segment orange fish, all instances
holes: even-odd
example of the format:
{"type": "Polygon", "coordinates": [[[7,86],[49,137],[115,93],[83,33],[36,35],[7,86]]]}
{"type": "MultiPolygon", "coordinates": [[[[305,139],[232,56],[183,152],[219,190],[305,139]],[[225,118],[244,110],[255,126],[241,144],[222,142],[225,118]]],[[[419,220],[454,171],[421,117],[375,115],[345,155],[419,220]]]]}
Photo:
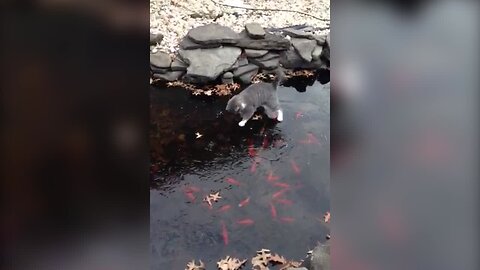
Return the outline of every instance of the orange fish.
{"type": "Polygon", "coordinates": [[[221,222],[222,228],[222,236],[224,243],[224,245],[228,245],[229,239],[228,232],[225,224],[222,220],[221,222]]]}
{"type": "Polygon", "coordinates": [[[276,202],[284,205],[288,205],[289,206],[293,204],[294,203],[290,200],[286,199],[280,199],[276,200],[276,202]]]}
{"type": "Polygon", "coordinates": [[[277,192],[272,195],[272,198],[275,199],[283,195],[287,190],[288,189],[283,189],[277,192]]]}
{"type": "Polygon", "coordinates": [[[240,202],[238,206],[241,207],[246,206],[250,201],[250,197],[247,197],[247,198],[240,202]]]}
{"type": "Polygon", "coordinates": [[[276,219],[277,215],[277,211],[275,207],[272,203],[270,203],[270,207],[271,213],[273,219],[276,219]]]}
{"type": "Polygon", "coordinates": [[[224,212],[228,211],[231,207],[231,205],[226,205],[222,206],[221,208],[219,208],[218,212],[224,212]]]}
{"type": "Polygon", "coordinates": [[[292,223],[294,220],[294,218],[290,217],[281,217],[280,220],[285,223],[292,223]]]}
{"type": "Polygon", "coordinates": [[[275,186],[281,187],[284,188],[290,188],[290,185],[286,183],[279,182],[275,182],[274,185],[275,186]]]}
{"type": "Polygon", "coordinates": [[[294,160],[291,160],[291,165],[292,169],[297,175],[300,174],[301,171],[297,164],[294,160]]]}
{"type": "Polygon", "coordinates": [[[273,173],[273,171],[270,171],[267,177],[267,181],[269,182],[273,182],[279,179],[279,177],[278,176],[274,176],[273,173]]]}
{"type": "Polygon", "coordinates": [[[240,225],[243,225],[248,226],[254,224],[254,221],[251,219],[247,218],[247,219],[238,220],[236,223],[240,225]]]}
{"type": "Polygon", "coordinates": [[[241,186],[242,184],[238,181],[233,178],[228,178],[227,177],[226,182],[232,185],[241,186]]]}

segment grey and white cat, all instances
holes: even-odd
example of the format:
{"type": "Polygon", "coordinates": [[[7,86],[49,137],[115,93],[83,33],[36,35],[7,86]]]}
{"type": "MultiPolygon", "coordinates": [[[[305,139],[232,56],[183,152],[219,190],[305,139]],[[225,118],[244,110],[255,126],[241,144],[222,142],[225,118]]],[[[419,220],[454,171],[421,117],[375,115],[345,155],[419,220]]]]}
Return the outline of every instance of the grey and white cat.
{"type": "Polygon", "coordinates": [[[283,113],[280,106],[276,90],[279,85],[285,78],[285,74],[279,69],[277,69],[275,80],[271,83],[262,82],[251,85],[240,93],[232,97],[228,102],[226,108],[227,111],[241,114],[242,120],[237,124],[242,127],[246,125],[246,123],[254,114],[258,107],[263,107],[267,116],[272,119],[277,119],[277,121],[283,121],[283,113]]]}

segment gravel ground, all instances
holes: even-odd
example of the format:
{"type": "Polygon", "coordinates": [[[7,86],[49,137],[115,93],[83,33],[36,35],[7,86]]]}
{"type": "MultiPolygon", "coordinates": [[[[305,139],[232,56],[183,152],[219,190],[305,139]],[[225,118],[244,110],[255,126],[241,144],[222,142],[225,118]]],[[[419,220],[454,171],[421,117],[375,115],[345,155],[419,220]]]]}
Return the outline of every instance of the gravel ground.
{"type": "MultiPolygon", "coordinates": [[[[299,11],[307,13],[322,19],[328,19],[328,21],[321,20],[298,13],[277,11],[265,11],[249,10],[227,7],[215,4],[212,0],[151,0],[150,5],[150,31],[155,34],[160,33],[164,35],[163,41],[159,45],[151,47],[152,53],[160,50],[171,53],[177,51],[179,42],[191,28],[214,22],[227,26],[238,32],[244,29],[244,25],[249,22],[256,22],[261,24],[265,28],[276,28],[288,26],[305,24],[314,27],[324,27],[329,25],[330,13],[330,0],[296,0],[298,1],[287,0],[214,0],[218,3],[256,8],[273,8],[299,11]]],[[[315,33],[324,34],[330,30],[322,30],[315,33]]]]}

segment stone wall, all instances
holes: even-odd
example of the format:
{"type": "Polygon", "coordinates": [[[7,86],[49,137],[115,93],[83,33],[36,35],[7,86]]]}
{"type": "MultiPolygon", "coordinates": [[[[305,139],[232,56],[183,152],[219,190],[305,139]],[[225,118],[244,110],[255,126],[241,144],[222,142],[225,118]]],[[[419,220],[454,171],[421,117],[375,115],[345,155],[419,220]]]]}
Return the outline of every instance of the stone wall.
{"type": "MultiPolygon", "coordinates": [[[[286,69],[296,70],[303,69],[317,70],[330,68],[330,39],[329,34],[321,36],[310,33],[313,28],[302,26],[302,28],[295,27],[283,29],[277,33],[268,33],[257,23],[246,24],[244,30],[238,33],[227,27],[213,23],[191,29],[180,43],[180,48],[174,56],[164,52],[157,52],[150,55],[150,66],[152,74],[152,78],[164,81],[175,81],[180,80],[184,82],[196,84],[206,84],[211,83],[221,78],[223,83],[232,83],[234,79],[244,84],[250,84],[253,77],[259,72],[270,73],[280,66],[286,69]]],[[[151,43],[161,42],[161,38],[151,35],[151,43]]]]}

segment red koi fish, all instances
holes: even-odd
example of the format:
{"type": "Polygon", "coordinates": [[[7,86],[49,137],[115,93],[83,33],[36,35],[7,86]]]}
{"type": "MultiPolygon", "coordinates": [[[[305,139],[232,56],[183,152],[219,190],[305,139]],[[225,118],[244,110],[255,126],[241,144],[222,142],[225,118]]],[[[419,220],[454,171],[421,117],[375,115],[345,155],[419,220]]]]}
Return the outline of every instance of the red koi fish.
{"type": "Polygon", "coordinates": [[[290,185],[286,183],[280,182],[276,182],[272,185],[277,186],[283,188],[290,188],[290,185]]]}
{"type": "Polygon", "coordinates": [[[294,203],[290,200],[286,199],[285,199],[280,199],[276,200],[277,203],[290,206],[294,203]]]}
{"type": "Polygon", "coordinates": [[[242,184],[238,181],[233,178],[228,178],[227,177],[226,182],[232,185],[241,186],[242,184]]]}
{"type": "Polygon", "coordinates": [[[236,223],[239,225],[249,226],[250,225],[254,224],[254,221],[251,219],[247,218],[247,219],[238,220],[236,223]]]}
{"type": "Polygon", "coordinates": [[[250,157],[254,157],[256,155],[256,151],[253,144],[253,140],[249,139],[248,142],[248,152],[250,157]]]}
{"type": "Polygon", "coordinates": [[[250,201],[250,197],[248,197],[242,201],[238,204],[238,207],[242,207],[247,205],[247,203],[248,205],[250,201]]]}
{"type": "Polygon", "coordinates": [[[225,205],[221,207],[218,211],[218,212],[222,213],[227,211],[230,210],[231,206],[232,205],[225,205]]]}
{"type": "Polygon", "coordinates": [[[262,146],[264,149],[268,147],[269,143],[267,136],[265,136],[262,143],[262,146]]]}
{"type": "Polygon", "coordinates": [[[309,133],[307,134],[307,138],[308,139],[299,141],[299,143],[304,144],[320,144],[320,143],[316,137],[311,133],[309,133]]]}
{"type": "Polygon", "coordinates": [[[294,160],[291,160],[291,165],[292,169],[297,175],[300,174],[301,171],[297,164],[294,160]]]}
{"type": "Polygon", "coordinates": [[[294,222],[294,218],[290,217],[281,217],[280,220],[284,223],[290,223],[294,222]]]}
{"type": "Polygon", "coordinates": [[[272,197],[274,199],[276,199],[284,194],[287,190],[288,189],[283,189],[273,194],[272,197]]]}
{"type": "Polygon", "coordinates": [[[200,188],[193,186],[188,186],[184,188],[184,192],[187,193],[195,193],[200,192],[200,188]]]}
{"type": "Polygon", "coordinates": [[[228,245],[229,239],[228,232],[225,224],[222,220],[221,224],[222,226],[222,236],[224,243],[224,245],[228,245]]]}
{"type": "Polygon", "coordinates": [[[255,173],[257,168],[257,160],[253,160],[252,163],[250,170],[251,173],[255,173]]]}
{"type": "Polygon", "coordinates": [[[270,171],[267,177],[267,181],[269,182],[273,182],[279,179],[279,177],[278,176],[274,176],[273,173],[273,171],[270,171]]]}
{"type": "Polygon", "coordinates": [[[302,112],[298,111],[300,112],[296,112],[295,118],[298,120],[300,118],[304,116],[302,112]]]}
{"type": "Polygon", "coordinates": [[[189,192],[184,192],[185,196],[191,201],[189,202],[194,202],[196,199],[195,195],[193,193],[189,192]]]}
{"type": "Polygon", "coordinates": [[[275,219],[277,218],[277,211],[275,207],[272,203],[270,203],[270,207],[272,218],[275,219]]]}

